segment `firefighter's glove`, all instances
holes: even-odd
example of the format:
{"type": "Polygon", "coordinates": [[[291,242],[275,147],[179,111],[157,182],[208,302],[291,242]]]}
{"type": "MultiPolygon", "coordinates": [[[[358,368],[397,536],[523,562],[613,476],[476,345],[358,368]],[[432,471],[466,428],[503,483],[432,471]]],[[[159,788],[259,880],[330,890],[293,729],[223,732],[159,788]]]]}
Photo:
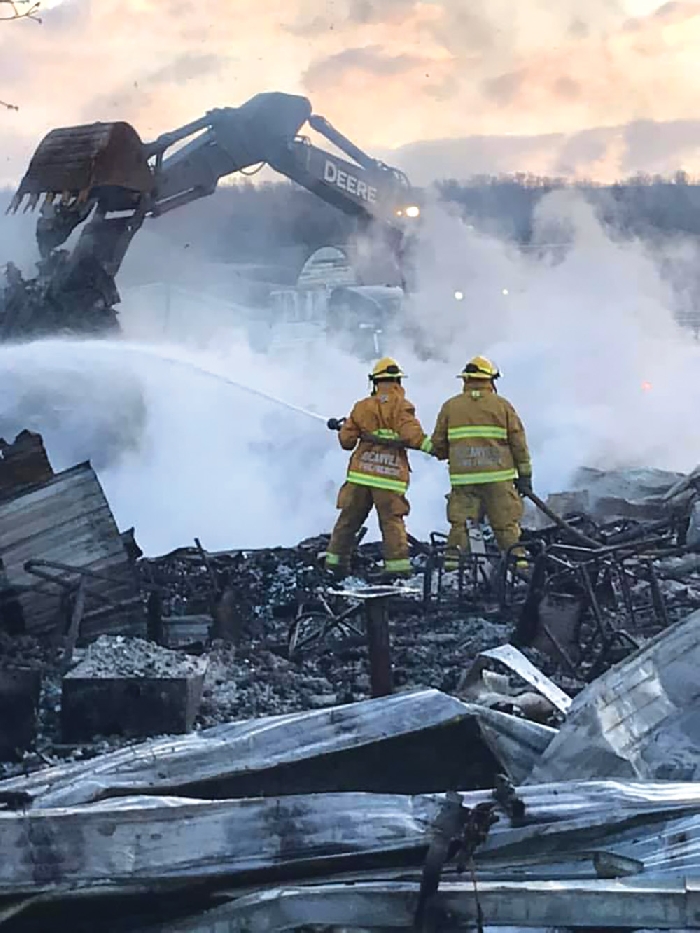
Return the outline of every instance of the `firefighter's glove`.
{"type": "Polygon", "coordinates": [[[533,492],[532,477],[530,476],[520,476],[516,479],[515,483],[517,491],[521,496],[527,496],[533,492]]]}
{"type": "Polygon", "coordinates": [[[338,419],[334,418],[330,418],[327,422],[327,427],[331,430],[335,431],[339,431],[345,419],[344,418],[338,419]]]}

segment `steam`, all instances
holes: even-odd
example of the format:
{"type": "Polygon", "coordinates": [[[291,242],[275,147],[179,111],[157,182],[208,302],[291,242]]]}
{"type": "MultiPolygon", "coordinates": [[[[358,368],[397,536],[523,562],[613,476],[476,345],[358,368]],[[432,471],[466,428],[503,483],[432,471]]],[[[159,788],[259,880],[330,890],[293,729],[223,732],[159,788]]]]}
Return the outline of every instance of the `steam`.
{"type": "MultiPolygon", "coordinates": [[[[615,242],[599,223],[591,207],[574,192],[560,191],[543,198],[535,219],[536,238],[540,243],[571,242],[571,246],[560,261],[535,261],[504,244],[471,232],[458,220],[443,213],[433,219],[437,249],[426,275],[428,287],[419,295],[412,310],[415,319],[451,363],[455,374],[470,356],[481,352],[494,359],[504,374],[498,389],[516,405],[528,429],[538,487],[543,493],[566,487],[582,464],[600,468],[647,467],[688,470],[700,462],[700,440],[690,427],[700,396],[700,351],[690,332],[678,326],[673,313],[681,298],[658,271],[663,250],[640,241],[615,242]],[[453,288],[469,296],[462,302],[453,301],[453,288]]],[[[434,369],[420,379],[435,382],[434,369]]]]}
{"type": "MultiPolygon", "coordinates": [[[[331,529],[347,458],[322,423],[249,395],[215,378],[219,374],[327,416],[343,416],[365,391],[367,366],[329,345],[298,345],[262,355],[250,349],[239,314],[219,312],[214,325],[201,311],[202,300],[193,295],[186,329],[175,318],[149,332],[143,294],[132,304],[124,284],[123,341],[53,340],[0,348],[0,434],[8,438],[25,426],[42,432],[54,467],[60,470],[88,457],[93,461],[121,528],[134,525],[142,548],[150,555],[188,544],[197,535],[208,549],[286,545],[331,529]],[[214,375],[192,371],[193,364],[214,375]]],[[[700,433],[694,429],[700,396],[700,349],[672,317],[678,296],[659,272],[659,252],[640,242],[614,242],[585,202],[571,192],[559,192],[542,199],[535,230],[539,241],[572,243],[556,260],[524,257],[510,245],[481,235],[440,208],[429,210],[419,268],[421,287],[410,303],[406,325],[387,338],[386,351],[397,356],[409,376],[404,386],[428,432],[442,402],[461,388],[455,375],[476,352],[490,356],[503,370],[499,390],[516,405],[528,430],[539,494],[566,488],[581,465],[609,468],[646,466],[690,471],[700,460],[700,433]],[[419,332],[420,352],[410,330],[419,332]]],[[[420,536],[445,527],[444,496],[448,489],[445,467],[416,452],[412,458],[410,531],[420,536]]],[[[3,238],[4,222],[0,234],[4,256],[18,256],[3,238]]]]}

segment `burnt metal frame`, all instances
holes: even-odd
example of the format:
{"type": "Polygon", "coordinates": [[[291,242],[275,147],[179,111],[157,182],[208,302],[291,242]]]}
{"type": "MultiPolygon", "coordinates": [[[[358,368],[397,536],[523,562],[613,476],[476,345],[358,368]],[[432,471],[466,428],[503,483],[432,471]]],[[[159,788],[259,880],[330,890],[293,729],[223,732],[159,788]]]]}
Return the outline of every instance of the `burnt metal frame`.
{"type": "MultiPolygon", "coordinates": [[[[497,579],[497,565],[501,559],[500,552],[487,546],[486,553],[480,554],[460,552],[458,560],[456,601],[459,606],[468,605],[473,608],[481,607],[497,603],[497,591],[491,578],[486,572],[486,566],[491,566],[493,570],[493,580],[497,579]]],[[[426,610],[437,609],[449,601],[443,590],[443,583],[446,572],[444,566],[447,536],[439,532],[430,532],[430,543],[423,571],[423,603],[426,610]]]]}
{"type": "MultiPolygon", "coordinates": [[[[574,661],[557,641],[556,634],[546,629],[544,633],[572,673],[587,680],[595,679],[615,658],[610,658],[616,647],[633,650],[639,646],[634,635],[663,630],[670,620],[651,555],[644,553],[652,546],[662,543],[666,540],[662,537],[602,547],[597,551],[555,542],[547,546],[542,541],[524,542],[533,565],[533,573],[526,598],[535,596],[534,587],[539,588],[541,600],[549,593],[568,592],[573,588],[583,601],[583,609],[575,634],[580,657],[574,661]],[[640,582],[647,587],[649,601],[642,604],[632,588],[640,582]],[[646,621],[651,614],[651,625],[646,621]]],[[[513,610],[517,604],[506,571],[515,561],[512,547],[506,554],[503,579],[503,606],[513,610]]]]}
{"type": "Polygon", "coordinates": [[[290,658],[297,656],[306,649],[317,646],[326,640],[330,633],[336,632],[349,637],[353,635],[364,639],[365,631],[348,621],[363,612],[363,604],[359,601],[338,613],[333,610],[326,596],[333,593],[320,587],[314,592],[313,600],[321,604],[321,610],[308,610],[309,601],[300,603],[296,616],[290,625],[288,636],[288,652],[290,658]],[[305,637],[301,635],[304,624],[313,620],[315,625],[310,634],[305,637]]]}
{"type": "MultiPolygon", "coordinates": [[[[89,598],[100,604],[100,607],[81,613],[81,621],[87,621],[143,603],[142,596],[136,595],[117,602],[106,597],[95,588],[87,589],[87,580],[118,585],[122,581],[106,574],[83,567],[79,567],[49,560],[30,559],[23,565],[26,572],[38,578],[41,582],[56,585],[60,589],[59,598],[71,618],[77,594],[82,591],[82,599],[86,601],[89,598]]],[[[25,591],[35,588],[27,587],[25,591]]]]}

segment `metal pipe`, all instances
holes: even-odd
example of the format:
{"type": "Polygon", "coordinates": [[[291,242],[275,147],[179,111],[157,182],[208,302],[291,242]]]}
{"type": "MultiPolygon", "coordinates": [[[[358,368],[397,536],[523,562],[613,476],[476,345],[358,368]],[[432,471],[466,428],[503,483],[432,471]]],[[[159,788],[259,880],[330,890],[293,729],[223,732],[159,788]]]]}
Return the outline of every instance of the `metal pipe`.
{"type": "Polygon", "coordinates": [[[536,506],[540,511],[570,536],[572,540],[576,540],[580,544],[589,549],[599,550],[603,548],[602,544],[580,532],[570,525],[562,518],[550,509],[542,499],[533,492],[524,493],[536,506]]]}
{"type": "Polygon", "coordinates": [[[144,144],[144,155],[147,158],[162,152],[167,148],[179,141],[196,132],[210,127],[213,121],[212,115],[209,111],[205,116],[199,118],[175,130],[167,132],[162,134],[152,141],[144,144]]]}
{"type": "Polygon", "coordinates": [[[325,118],[319,115],[313,114],[308,119],[309,125],[365,169],[372,169],[377,168],[378,163],[340,132],[325,118]]]}

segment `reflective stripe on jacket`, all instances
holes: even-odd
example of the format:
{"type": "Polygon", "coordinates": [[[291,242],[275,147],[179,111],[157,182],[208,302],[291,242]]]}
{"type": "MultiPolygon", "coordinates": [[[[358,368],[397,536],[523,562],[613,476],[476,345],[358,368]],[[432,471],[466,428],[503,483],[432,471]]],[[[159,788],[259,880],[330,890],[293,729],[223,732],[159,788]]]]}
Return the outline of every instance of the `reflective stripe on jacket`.
{"type": "Polygon", "coordinates": [[[353,450],[347,476],[350,483],[384,489],[403,494],[408,489],[410,469],[405,449],[382,444],[380,440],[398,440],[408,447],[429,453],[432,448],[430,439],[425,433],[416,415],[414,406],[406,399],[404,389],[395,383],[378,384],[374,394],[357,402],[339,431],[339,441],[344,450],[353,450]],[[366,439],[366,435],[375,435],[379,441],[375,444],[366,439]]]}
{"type": "Polygon", "coordinates": [[[489,385],[475,385],[466,380],[464,391],[445,402],[438,416],[432,439],[434,454],[441,460],[449,459],[450,482],[453,487],[496,482],[514,481],[518,475],[529,476],[532,471],[524,427],[513,406],[489,385]]]}

